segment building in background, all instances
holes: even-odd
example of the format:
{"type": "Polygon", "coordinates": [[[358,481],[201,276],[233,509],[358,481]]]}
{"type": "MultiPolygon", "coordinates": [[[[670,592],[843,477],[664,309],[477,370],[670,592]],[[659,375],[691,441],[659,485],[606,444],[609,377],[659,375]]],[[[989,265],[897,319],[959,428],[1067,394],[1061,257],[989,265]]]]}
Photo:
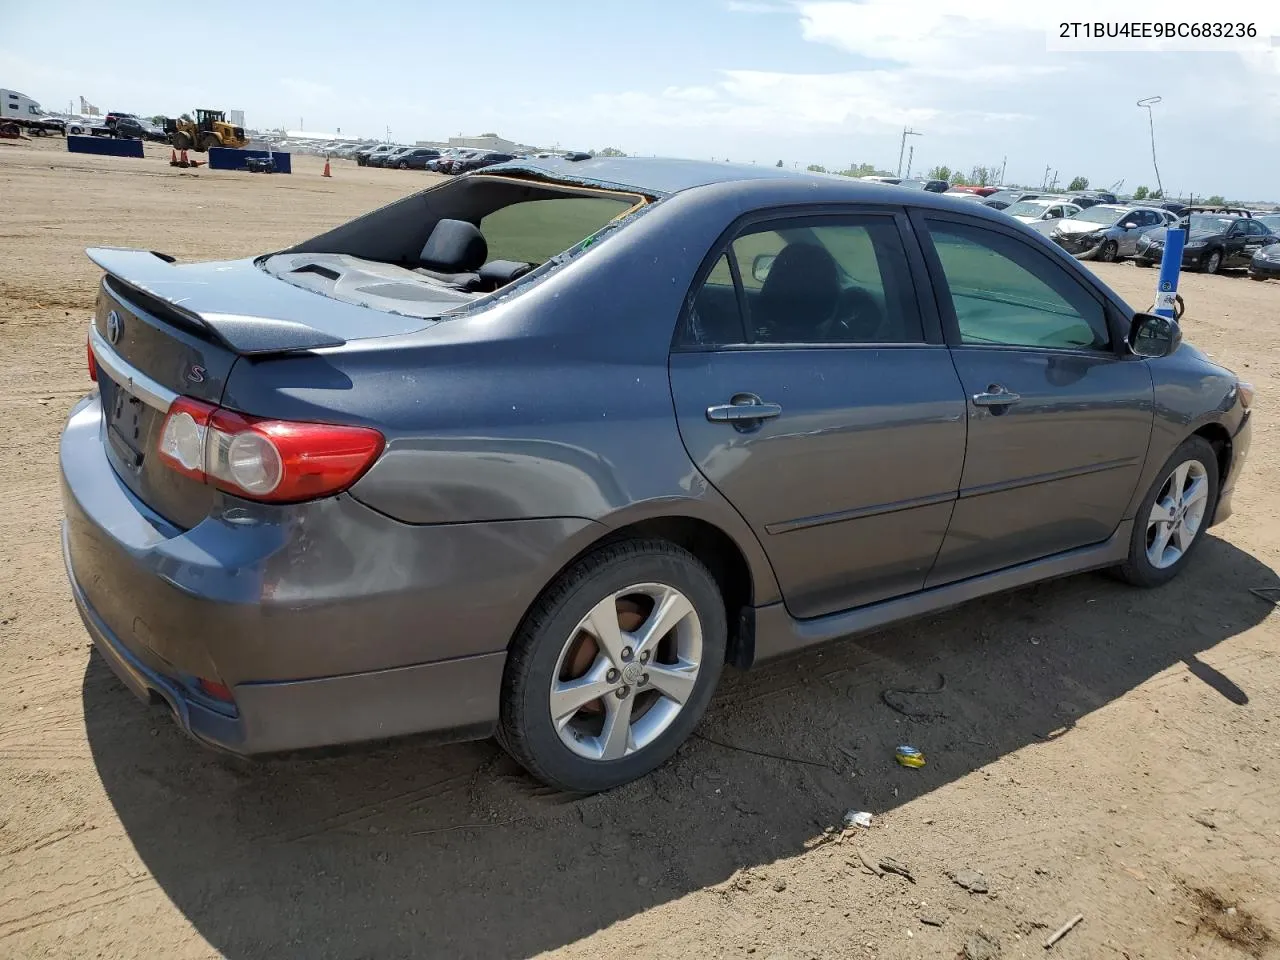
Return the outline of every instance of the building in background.
{"type": "Polygon", "coordinates": [[[245,127],[244,110],[227,110],[227,121],[234,126],[245,127]]]}
{"type": "Polygon", "coordinates": [[[517,144],[493,134],[471,137],[451,137],[448,142],[448,146],[453,148],[474,149],[492,151],[502,153],[517,153],[517,144]]]}

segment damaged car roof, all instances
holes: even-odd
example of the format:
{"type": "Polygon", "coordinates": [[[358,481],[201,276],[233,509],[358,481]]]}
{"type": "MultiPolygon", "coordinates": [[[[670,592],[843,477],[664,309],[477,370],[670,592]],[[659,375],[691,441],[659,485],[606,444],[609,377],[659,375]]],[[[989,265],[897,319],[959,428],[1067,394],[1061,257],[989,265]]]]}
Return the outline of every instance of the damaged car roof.
{"type": "Polygon", "coordinates": [[[651,197],[661,197],[691,188],[724,182],[769,179],[805,180],[824,179],[814,174],[773,167],[681,159],[600,157],[576,161],[557,157],[519,159],[486,167],[483,172],[490,175],[525,175],[565,183],[642,193],[651,197]]]}

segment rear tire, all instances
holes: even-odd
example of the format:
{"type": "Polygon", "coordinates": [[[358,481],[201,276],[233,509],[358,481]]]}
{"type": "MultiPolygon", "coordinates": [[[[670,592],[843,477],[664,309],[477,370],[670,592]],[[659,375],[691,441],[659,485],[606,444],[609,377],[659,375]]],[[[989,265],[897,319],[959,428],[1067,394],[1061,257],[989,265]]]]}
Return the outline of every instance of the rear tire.
{"type": "Polygon", "coordinates": [[[503,681],[497,737],[502,746],[536,778],[560,790],[593,794],[644,776],[668,760],[699,723],[716,686],[725,656],[727,628],[724,604],[714,577],[696,557],[666,540],[634,540],[599,547],[575,563],[547,588],[527,615],[511,645],[503,681]],[[582,698],[598,691],[600,696],[577,705],[582,698]]]}
{"type": "Polygon", "coordinates": [[[1191,436],[1178,447],[1162,467],[1136,513],[1128,557],[1115,571],[1120,578],[1134,586],[1151,587],[1162,585],[1177,576],[1202,541],[1216,509],[1219,489],[1218,463],[1214,449],[1200,436],[1191,436]],[[1157,518],[1165,516],[1174,518],[1174,522],[1166,522],[1157,518]]]}

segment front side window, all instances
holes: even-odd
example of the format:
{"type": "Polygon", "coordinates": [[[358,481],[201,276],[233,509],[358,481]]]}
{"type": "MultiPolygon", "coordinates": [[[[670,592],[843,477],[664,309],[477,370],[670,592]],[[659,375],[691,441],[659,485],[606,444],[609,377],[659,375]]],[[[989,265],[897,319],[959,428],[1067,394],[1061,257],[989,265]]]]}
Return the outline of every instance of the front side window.
{"type": "Polygon", "coordinates": [[[739,342],[786,344],[922,343],[922,324],[897,223],[889,215],[777,221],[749,227],[734,239],[693,298],[686,338],[697,345],[739,342]]]}
{"type": "Polygon", "coordinates": [[[1049,348],[1107,350],[1111,345],[1103,305],[1059,266],[1026,244],[993,230],[943,221],[929,221],[929,229],[949,290],[962,344],[1049,348]]]}

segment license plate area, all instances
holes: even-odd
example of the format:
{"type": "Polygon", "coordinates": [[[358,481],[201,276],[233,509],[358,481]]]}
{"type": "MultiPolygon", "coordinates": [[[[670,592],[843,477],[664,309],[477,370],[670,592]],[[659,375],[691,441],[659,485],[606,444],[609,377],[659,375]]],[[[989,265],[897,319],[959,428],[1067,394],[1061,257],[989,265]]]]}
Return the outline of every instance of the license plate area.
{"type": "Polygon", "coordinates": [[[107,377],[100,375],[99,385],[102,396],[107,440],[119,464],[135,472],[140,470],[145,460],[147,442],[155,411],[107,377]]]}

